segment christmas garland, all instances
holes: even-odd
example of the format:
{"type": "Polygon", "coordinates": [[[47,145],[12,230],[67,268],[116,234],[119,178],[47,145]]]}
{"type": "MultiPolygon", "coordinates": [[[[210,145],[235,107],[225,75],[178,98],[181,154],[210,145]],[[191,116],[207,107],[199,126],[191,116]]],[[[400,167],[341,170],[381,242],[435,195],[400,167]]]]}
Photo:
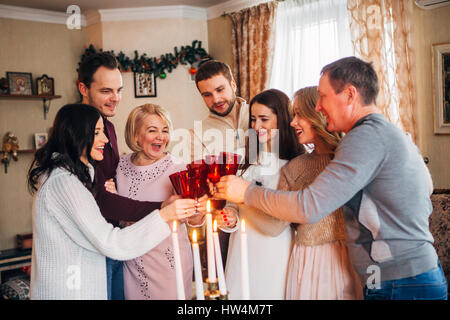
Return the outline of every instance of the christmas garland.
{"type": "MultiPolygon", "coordinates": [[[[174,49],[174,53],[168,53],[157,58],[155,57],[149,58],[145,52],[140,57],[137,50],[134,51],[134,58],[132,59],[124,54],[122,51],[117,55],[112,51],[104,51],[113,54],[120,64],[122,71],[130,71],[140,73],[153,73],[157,77],[164,79],[166,78],[166,72],[171,73],[179,64],[186,65],[189,63],[191,67],[189,71],[193,76],[196,72],[196,68],[194,64],[197,66],[206,61],[212,59],[210,55],[201,46],[201,41],[194,40],[191,46],[182,46],[180,50],[176,47],[174,49]]],[[[81,57],[81,61],[78,64],[79,67],[86,57],[97,52],[91,43],[81,57]]],[[[103,52],[103,50],[99,48],[99,52],[103,52]]]]}

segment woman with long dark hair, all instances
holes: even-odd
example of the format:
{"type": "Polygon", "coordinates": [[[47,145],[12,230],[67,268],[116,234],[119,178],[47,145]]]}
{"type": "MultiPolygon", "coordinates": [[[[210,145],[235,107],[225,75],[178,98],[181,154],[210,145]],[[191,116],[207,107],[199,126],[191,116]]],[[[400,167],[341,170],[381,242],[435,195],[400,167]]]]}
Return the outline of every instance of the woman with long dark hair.
{"type": "MultiPolygon", "coordinates": [[[[289,160],[304,152],[303,147],[299,144],[294,130],[290,125],[292,118],[292,108],[289,98],[282,91],[271,89],[260,93],[251,100],[249,106],[249,137],[246,147],[246,160],[239,173],[245,179],[266,187],[276,189],[280,170],[289,160]]],[[[238,217],[237,221],[245,219],[245,227],[248,239],[248,250],[250,295],[250,299],[284,299],[288,261],[293,239],[293,234],[288,222],[279,220],[249,206],[227,203],[225,210],[229,216],[234,212],[238,217]]],[[[229,228],[227,232],[233,232],[231,236],[226,266],[226,277],[231,299],[242,299],[241,292],[240,247],[240,235],[239,222],[233,228],[229,228]]]]}
{"type": "Polygon", "coordinates": [[[103,159],[103,147],[109,141],[104,133],[103,120],[96,108],[81,104],[71,104],[63,107],[57,113],[49,140],[46,145],[37,151],[28,174],[28,185],[31,192],[36,193],[33,206],[33,246],[31,288],[31,299],[107,299],[106,267],[105,256],[120,260],[129,260],[142,255],[153,248],[170,235],[170,228],[167,221],[187,218],[195,213],[195,201],[190,199],[178,199],[161,209],[155,211],[131,226],[123,229],[113,227],[102,216],[92,193],[94,189],[94,163],[103,159]]]}

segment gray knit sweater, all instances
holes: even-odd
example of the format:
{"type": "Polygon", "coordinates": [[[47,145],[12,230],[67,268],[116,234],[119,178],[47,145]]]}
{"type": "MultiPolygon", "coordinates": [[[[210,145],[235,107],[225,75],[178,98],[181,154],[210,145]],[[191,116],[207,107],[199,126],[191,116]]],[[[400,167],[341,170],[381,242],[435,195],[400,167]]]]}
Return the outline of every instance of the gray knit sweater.
{"type": "Polygon", "coordinates": [[[428,219],[432,211],[430,196],[432,192],[431,178],[418,149],[409,137],[380,114],[371,114],[358,121],[337,147],[335,157],[311,185],[303,190],[294,192],[267,190],[251,184],[245,195],[245,204],[255,207],[280,219],[306,224],[316,223],[343,205],[348,239],[347,244],[354,268],[365,282],[374,270],[380,270],[380,281],[410,277],[427,271],[437,266],[437,255],[433,246],[433,238],[429,230],[428,219]]]}

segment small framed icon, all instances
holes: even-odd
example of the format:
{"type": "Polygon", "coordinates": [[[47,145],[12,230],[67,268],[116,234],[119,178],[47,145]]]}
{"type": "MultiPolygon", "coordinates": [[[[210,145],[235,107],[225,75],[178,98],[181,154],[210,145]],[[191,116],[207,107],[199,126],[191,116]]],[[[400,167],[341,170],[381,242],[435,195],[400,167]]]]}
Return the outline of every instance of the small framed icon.
{"type": "Polygon", "coordinates": [[[7,72],[7,77],[9,84],[9,93],[12,95],[31,95],[33,94],[32,85],[32,77],[31,73],[19,72],[7,72]]]}
{"type": "Polygon", "coordinates": [[[37,94],[40,95],[54,95],[54,79],[45,74],[38,78],[36,80],[36,86],[37,94]]]}

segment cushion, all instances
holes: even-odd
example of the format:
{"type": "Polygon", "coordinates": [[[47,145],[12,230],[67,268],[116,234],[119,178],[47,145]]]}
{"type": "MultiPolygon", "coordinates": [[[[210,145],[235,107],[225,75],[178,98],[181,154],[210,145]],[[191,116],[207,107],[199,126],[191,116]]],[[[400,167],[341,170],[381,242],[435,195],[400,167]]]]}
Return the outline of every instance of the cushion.
{"type": "Polygon", "coordinates": [[[21,279],[16,279],[10,280],[0,285],[0,294],[2,299],[9,300],[30,300],[30,283],[29,279],[23,278],[21,279]]]}
{"type": "Polygon", "coordinates": [[[434,246],[439,257],[442,268],[447,279],[447,283],[450,283],[450,258],[449,254],[450,246],[449,236],[450,216],[450,194],[433,194],[431,197],[433,208],[433,212],[430,216],[430,230],[434,238],[434,246]]]}

